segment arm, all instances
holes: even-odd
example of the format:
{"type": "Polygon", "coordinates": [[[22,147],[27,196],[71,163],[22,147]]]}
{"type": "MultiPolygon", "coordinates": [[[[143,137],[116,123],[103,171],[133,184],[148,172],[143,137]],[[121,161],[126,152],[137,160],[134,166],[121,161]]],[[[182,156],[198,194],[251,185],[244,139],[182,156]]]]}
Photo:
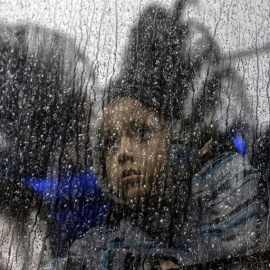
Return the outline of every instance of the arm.
{"type": "Polygon", "coordinates": [[[228,152],[218,157],[206,165],[193,179],[193,198],[195,198],[200,206],[201,220],[200,230],[201,260],[205,262],[222,259],[228,256],[235,256],[242,253],[249,254],[256,252],[256,244],[258,237],[257,225],[260,213],[260,206],[258,192],[258,181],[260,176],[259,172],[250,165],[247,159],[236,153],[228,152]]]}

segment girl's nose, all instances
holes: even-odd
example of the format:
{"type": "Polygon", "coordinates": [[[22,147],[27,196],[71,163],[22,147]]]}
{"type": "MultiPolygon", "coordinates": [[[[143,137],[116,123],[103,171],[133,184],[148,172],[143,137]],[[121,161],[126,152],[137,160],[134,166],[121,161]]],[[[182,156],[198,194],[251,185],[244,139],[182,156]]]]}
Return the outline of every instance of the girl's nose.
{"type": "Polygon", "coordinates": [[[131,147],[131,143],[130,139],[126,137],[122,137],[120,142],[118,154],[118,161],[121,165],[122,164],[128,161],[134,161],[134,158],[131,147]]]}

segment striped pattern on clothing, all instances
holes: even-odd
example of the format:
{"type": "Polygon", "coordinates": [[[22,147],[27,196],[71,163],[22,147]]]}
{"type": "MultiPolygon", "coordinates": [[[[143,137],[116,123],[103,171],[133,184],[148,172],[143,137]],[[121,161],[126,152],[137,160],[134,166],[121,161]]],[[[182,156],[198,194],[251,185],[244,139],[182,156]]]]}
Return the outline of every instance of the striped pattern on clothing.
{"type": "Polygon", "coordinates": [[[258,171],[251,167],[247,159],[237,153],[229,152],[218,157],[205,166],[199,173],[194,176],[192,190],[193,198],[197,203],[197,212],[200,216],[200,236],[201,253],[203,253],[203,261],[225,258],[230,255],[242,253],[253,253],[258,239],[257,230],[257,225],[260,214],[260,206],[258,192],[258,182],[261,174],[258,171]]]}

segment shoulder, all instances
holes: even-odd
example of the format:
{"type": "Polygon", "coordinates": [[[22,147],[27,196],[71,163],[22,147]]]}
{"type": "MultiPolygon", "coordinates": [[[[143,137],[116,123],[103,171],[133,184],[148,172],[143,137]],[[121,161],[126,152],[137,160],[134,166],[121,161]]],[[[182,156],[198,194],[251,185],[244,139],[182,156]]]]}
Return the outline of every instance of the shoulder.
{"type": "Polygon", "coordinates": [[[250,183],[257,184],[260,175],[259,171],[254,168],[250,165],[249,161],[241,155],[237,153],[233,152],[226,152],[211,161],[205,166],[193,177],[192,184],[192,192],[195,197],[198,198],[212,197],[213,198],[217,196],[224,196],[229,195],[228,191],[232,191],[244,186],[246,183],[250,183]]]}
{"type": "Polygon", "coordinates": [[[95,249],[104,245],[110,231],[107,227],[108,226],[100,226],[98,227],[92,228],[87,231],[84,236],[79,239],[76,240],[72,245],[70,249],[70,254],[77,255],[81,252],[89,252],[95,249]]]}

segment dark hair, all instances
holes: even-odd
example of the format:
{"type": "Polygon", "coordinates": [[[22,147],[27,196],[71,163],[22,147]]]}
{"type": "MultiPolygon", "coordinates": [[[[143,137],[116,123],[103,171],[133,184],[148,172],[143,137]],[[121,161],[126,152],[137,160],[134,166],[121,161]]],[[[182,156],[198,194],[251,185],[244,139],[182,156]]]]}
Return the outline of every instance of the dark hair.
{"type": "Polygon", "coordinates": [[[2,169],[8,176],[17,177],[28,175],[36,177],[46,174],[48,167],[58,163],[61,171],[70,165],[71,158],[76,165],[81,157],[82,163],[89,162],[89,153],[85,154],[89,148],[87,137],[89,122],[90,105],[88,101],[87,85],[91,74],[84,58],[84,53],[78,50],[74,40],[69,39],[54,31],[31,25],[20,25],[18,26],[2,26],[0,36],[0,93],[1,97],[0,104],[0,124],[3,143],[1,148],[2,164],[2,169]],[[67,153],[68,148],[72,148],[73,153],[67,153]],[[76,143],[76,147],[71,147],[76,143]]]}
{"type": "Polygon", "coordinates": [[[144,104],[169,121],[176,120],[178,129],[174,131],[176,142],[200,149],[209,139],[213,137],[213,146],[217,146],[215,150],[217,155],[232,148],[229,134],[232,128],[247,128],[247,116],[251,110],[244,89],[243,82],[237,74],[226,61],[222,61],[221,52],[219,47],[210,33],[206,28],[194,22],[185,20],[182,15],[186,1],[177,1],[173,9],[169,11],[157,5],[150,6],[144,10],[140,16],[137,24],[132,28],[123,63],[121,74],[107,89],[107,104],[119,98],[130,97],[140,100],[144,104]]]}
{"type": "Polygon", "coordinates": [[[31,188],[21,183],[17,183],[6,178],[0,178],[0,199],[1,197],[0,204],[0,212],[5,215],[17,221],[22,223],[26,222],[33,207],[41,207],[43,204],[41,199],[35,191],[31,188]]]}

